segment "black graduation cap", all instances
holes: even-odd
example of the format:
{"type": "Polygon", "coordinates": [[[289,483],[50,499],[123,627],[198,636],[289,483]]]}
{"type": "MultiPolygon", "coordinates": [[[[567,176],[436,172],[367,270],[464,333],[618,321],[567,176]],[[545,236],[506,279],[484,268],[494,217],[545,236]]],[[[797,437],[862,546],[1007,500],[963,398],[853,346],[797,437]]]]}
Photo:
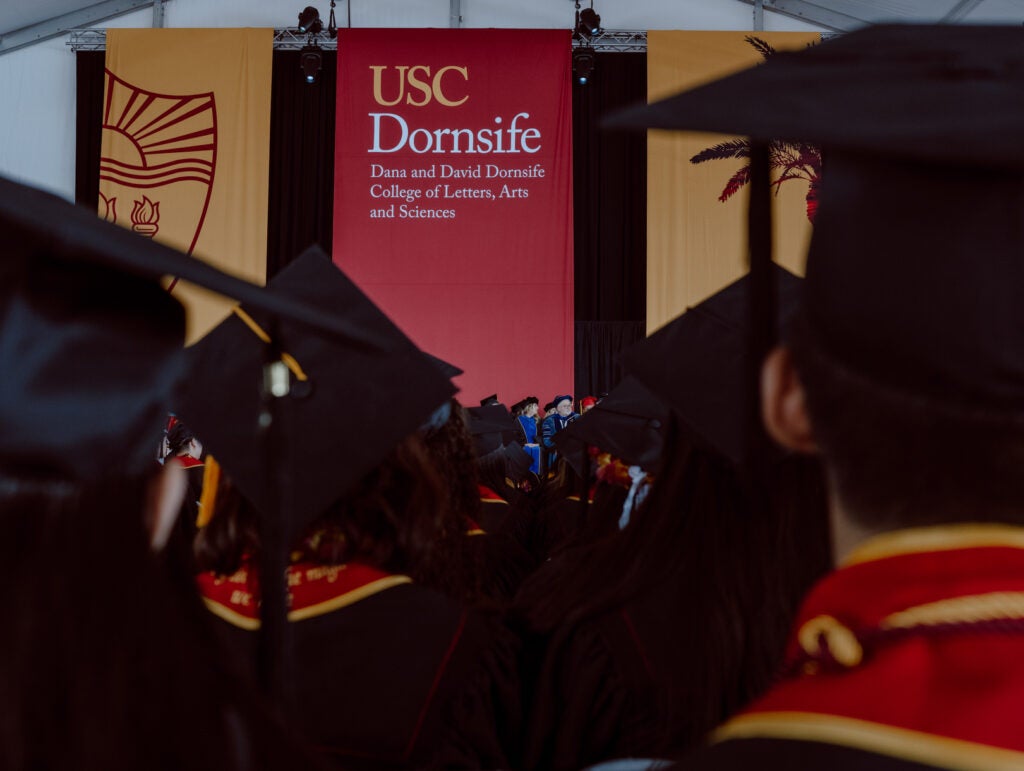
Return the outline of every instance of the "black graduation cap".
{"type": "Polygon", "coordinates": [[[1020,257],[1024,235],[1024,28],[949,25],[933,26],[893,25],[862,29],[798,53],[778,53],[762,65],[652,105],[623,112],[608,124],[719,131],[745,135],[762,144],[773,138],[817,142],[823,149],[823,182],[808,260],[805,313],[813,344],[844,367],[882,384],[947,402],[1020,412],[1024,391],[1024,307],[1018,297],[1024,271],[1020,257]]]}
{"type": "Polygon", "coordinates": [[[179,276],[223,295],[244,299],[256,306],[366,343],[373,344],[372,336],[349,328],[342,320],[267,294],[262,288],[228,275],[200,261],[99,219],[94,211],[71,204],[55,196],[0,177],[0,228],[4,235],[4,259],[0,268],[0,357],[5,375],[0,380],[0,466],[32,473],[56,474],[70,479],[91,479],[107,473],[133,473],[143,470],[155,458],[155,444],[182,367],[185,311],[157,282],[164,275],[179,276]]]}
{"type": "MultiPolygon", "coordinates": [[[[286,536],[295,536],[375,466],[401,440],[418,429],[437,407],[449,399],[455,390],[433,359],[418,349],[318,247],[312,247],[276,275],[267,286],[268,293],[342,316],[347,323],[370,334],[383,345],[374,351],[316,334],[286,320],[277,324],[277,341],[293,374],[290,391],[281,403],[279,416],[286,439],[280,462],[290,487],[288,500],[281,502],[287,517],[286,536]]],[[[189,386],[179,411],[247,497],[263,514],[276,515],[268,496],[266,460],[252,442],[252,426],[261,409],[262,398],[258,378],[267,349],[264,340],[271,320],[266,312],[244,305],[189,350],[189,386]]]]}
{"type": "Polygon", "coordinates": [[[495,393],[480,400],[480,406],[483,407],[496,405],[500,403],[497,394],[495,393]]]}
{"type": "Polygon", "coordinates": [[[662,400],[635,378],[627,375],[600,403],[555,435],[553,440],[562,456],[567,458],[581,476],[584,470],[576,467],[583,445],[593,445],[611,454],[628,465],[637,465],[649,471],[656,471],[660,461],[668,415],[668,409],[662,400]]]}
{"type": "Polygon", "coordinates": [[[464,374],[464,370],[459,367],[429,353],[425,353],[448,379],[453,379],[458,376],[464,374]]]}
{"type": "Polygon", "coordinates": [[[481,457],[515,440],[518,432],[517,421],[511,415],[505,406],[500,404],[491,404],[467,409],[469,431],[473,438],[477,457],[481,457]]]}
{"type": "Polygon", "coordinates": [[[524,479],[529,472],[533,461],[532,457],[526,451],[518,442],[513,441],[507,444],[502,448],[508,462],[507,466],[513,478],[518,481],[524,479]]]}
{"type": "MultiPolygon", "coordinates": [[[[747,362],[746,332],[749,307],[750,277],[745,276],[673,320],[646,339],[629,348],[620,359],[625,372],[635,378],[665,404],[671,407],[694,432],[736,463],[744,458],[744,379],[747,362]]],[[[772,273],[779,302],[781,324],[784,330],[796,315],[802,280],[773,263],[772,273]]],[[[615,391],[576,423],[583,424],[594,414],[604,409],[615,395],[615,391]]]]}

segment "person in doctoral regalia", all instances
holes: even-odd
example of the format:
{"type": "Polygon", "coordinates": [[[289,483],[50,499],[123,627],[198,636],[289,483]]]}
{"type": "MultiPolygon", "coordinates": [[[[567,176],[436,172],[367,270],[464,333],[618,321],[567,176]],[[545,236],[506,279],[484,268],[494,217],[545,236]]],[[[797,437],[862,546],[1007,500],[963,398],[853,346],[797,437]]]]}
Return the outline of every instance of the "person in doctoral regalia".
{"type": "MultiPolygon", "coordinates": [[[[804,592],[828,567],[827,517],[820,468],[810,458],[775,458],[769,505],[760,507],[751,500],[741,477],[742,422],[732,418],[743,392],[743,320],[748,283],[745,278],[705,301],[623,356],[624,366],[646,389],[646,396],[615,402],[616,393],[565,431],[599,441],[653,468],[654,480],[648,499],[630,516],[623,532],[559,554],[527,581],[515,604],[526,633],[524,675],[531,673],[524,764],[525,768],[573,769],[620,757],[667,758],[695,745],[711,729],[765,689],[781,659],[786,630],[804,592]],[[603,436],[582,430],[620,403],[628,407],[608,418],[603,436]]],[[[789,307],[799,280],[779,269],[777,279],[789,307]]]]}
{"type": "MultiPolygon", "coordinates": [[[[531,457],[530,472],[540,475],[540,445],[538,441],[538,423],[537,416],[539,408],[539,399],[535,396],[529,396],[519,403],[521,411],[515,415],[522,429],[521,433],[520,442],[524,449],[531,457]]],[[[518,411],[513,410],[514,414],[518,411]]]]}
{"type": "Polygon", "coordinates": [[[557,395],[550,404],[554,407],[554,412],[546,416],[541,423],[541,443],[547,458],[545,465],[549,473],[555,469],[558,456],[554,442],[554,437],[559,431],[563,430],[575,420],[579,418],[579,414],[573,410],[573,395],[557,395]]]}
{"type": "Polygon", "coordinates": [[[649,107],[644,124],[746,134],[761,145],[774,137],[820,143],[823,155],[823,185],[808,258],[805,300],[795,333],[764,362],[762,397],[764,424],[781,446],[821,457],[826,465],[838,569],[813,588],[795,621],[781,678],[769,692],[714,733],[711,746],[681,763],[692,769],[1024,769],[1024,740],[1017,709],[1024,697],[1024,308],[1021,300],[1024,236],[1024,28],[892,25],[858,31],[649,107]]]}
{"type": "Polygon", "coordinates": [[[176,462],[160,466],[151,452],[183,370],[185,311],[158,281],[163,274],[175,275],[262,305],[263,290],[97,218],[94,211],[75,207],[51,195],[0,178],[0,214],[4,279],[0,297],[0,357],[5,375],[0,382],[0,602],[5,612],[0,644],[0,767],[7,769],[237,769],[320,768],[320,764],[284,729],[219,648],[175,539],[175,523],[185,492],[185,471],[176,462]]]}
{"type": "Polygon", "coordinates": [[[259,630],[263,579],[256,556],[271,547],[257,537],[255,524],[264,516],[279,518],[287,554],[288,604],[286,638],[293,653],[285,713],[325,756],[342,768],[407,768],[438,764],[466,767],[506,766],[505,750],[517,730],[518,699],[513,638],[493,619],[468,611],[457,601],[422,584],[442,568],[448,502],[420,434],[455,391],[450,382],[321,251],[312,248],[271,280],[268,292],[319,307],[340,309],[373,345],[339,344],[282,324],[269,331],[264,315],[243,307],[192,349],[189,381],[196,391],[183,399],[178,413],[199,431],[223,473],[216,501],[203,501],[214,513],[197,540],[201,592],[223,635],[255,674],[260,667],[259,630]],[[282,472],[269,489],[265,466],[239,426],[260,410],[260,395],[244,386],[267,354],[265,339],[278,343],[292,375],[278,419],[287,430],[282,472]],[[365,405],[360,426],[343,407],[352,402],[365,405]]]}

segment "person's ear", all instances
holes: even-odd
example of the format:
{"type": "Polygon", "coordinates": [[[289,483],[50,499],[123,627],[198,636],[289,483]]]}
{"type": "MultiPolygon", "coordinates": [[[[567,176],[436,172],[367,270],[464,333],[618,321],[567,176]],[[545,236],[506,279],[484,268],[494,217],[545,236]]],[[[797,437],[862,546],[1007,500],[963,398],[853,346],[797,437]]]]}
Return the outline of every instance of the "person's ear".
{"type": "Polygon", "coordinates": [[[790,350],[784,347],[777,347],[769,355],[763,364],[761,376],[761,400],[763,421],[768,434],[779,444],[787,449],[806,454],[817,454],[818,448],[806,403],[805,392],[794,364],[790,350]]]}
{"type": "Polygon", "coordinates": [[[169,458],[161,468],[159,473],[149,481],[147,488],[145,519],[150,538],[150,546],[154,552],[161,552],[166,545],[178,516],[187,491],[187,472],[181,463],[169,458]]]}

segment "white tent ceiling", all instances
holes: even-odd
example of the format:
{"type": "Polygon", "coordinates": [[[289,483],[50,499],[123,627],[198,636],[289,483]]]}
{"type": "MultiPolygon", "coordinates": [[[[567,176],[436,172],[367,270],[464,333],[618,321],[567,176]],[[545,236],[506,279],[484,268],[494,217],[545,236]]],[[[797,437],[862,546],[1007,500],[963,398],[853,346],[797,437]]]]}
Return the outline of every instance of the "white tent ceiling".
{"type": "Polygon", "coordinates": [[[759,0],[742,0],[751,5],[763,5],[765,10],[804,20],[837,31],[846,31],[868,23],[887,22],[926,22],[1016,24],[1024,24],[1024,0],[759,0]]]}
{"type": "MultiPolygon", "coordinates": [[[[769,14],[779,14],[798,19],[826,29],[847,30],[870,22],[891,21],[994,23],[1024,24],[1024,0],[705,0],[704,2],[734,5],[744,2],[769,14]]],[[[0,5],[0,54],[61,34],[67,29],[90,26],[124,13],[155,5],[158,14],[163,4],[174,0],[76,0],[34,0],[30,3],[7,0],[0,5]]],[[[338,15],[370,10],[378,0],[338,0],[338,15]],[[351,3],[355,8],[345,8],[351,3]]],[[[458,19],[459,12],[469,11],[478,0],[448,0],[458,19]]],[[[595,7],[603,13],[628,0],[596,0],[595,7]]],[[[286,12],[287,3],[282,2],[281,25],[292,18],[292,11],[286,12]]],[[[427,0],[406,0],[410,9],[427,0]]],[[[525,7],[531,4],[525,0],[515,0],[514,5],[525,7]]],[[[535,24],[528,14],[524,14],[525,26],[535,24]]],[[[296,0],[293,10],[296,14],[304,2],[296,0]]],[[[559,0],[543,0],[548,9],[559,0]]],[[[571,19],[571,12],[567,9],[566,20],[571,19]]],[[[440,0],[428,0],[434,6],[440,0]]],[[[560,0],[568,6],[571,0],[560,0]]],[[[659,0],[668,4],[674,0],[659,0]]],[[[327,0],[319,4],[326,7],[327,0]]]]}

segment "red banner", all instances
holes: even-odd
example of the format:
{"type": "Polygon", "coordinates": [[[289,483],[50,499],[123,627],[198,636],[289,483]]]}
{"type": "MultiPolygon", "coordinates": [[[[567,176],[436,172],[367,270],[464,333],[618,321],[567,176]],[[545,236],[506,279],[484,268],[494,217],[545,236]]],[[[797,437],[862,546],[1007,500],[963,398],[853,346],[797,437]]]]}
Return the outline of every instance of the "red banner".
{"type": "Polygon", "coordinates": [[[544,400],[573,389],[571,60],[569,31],[562,30],[339,29],[334,242],[334,260],[425,350],[463,368],[460,399],[468,405],[495,391],[506,404],[533,394],[544,400]]]}

